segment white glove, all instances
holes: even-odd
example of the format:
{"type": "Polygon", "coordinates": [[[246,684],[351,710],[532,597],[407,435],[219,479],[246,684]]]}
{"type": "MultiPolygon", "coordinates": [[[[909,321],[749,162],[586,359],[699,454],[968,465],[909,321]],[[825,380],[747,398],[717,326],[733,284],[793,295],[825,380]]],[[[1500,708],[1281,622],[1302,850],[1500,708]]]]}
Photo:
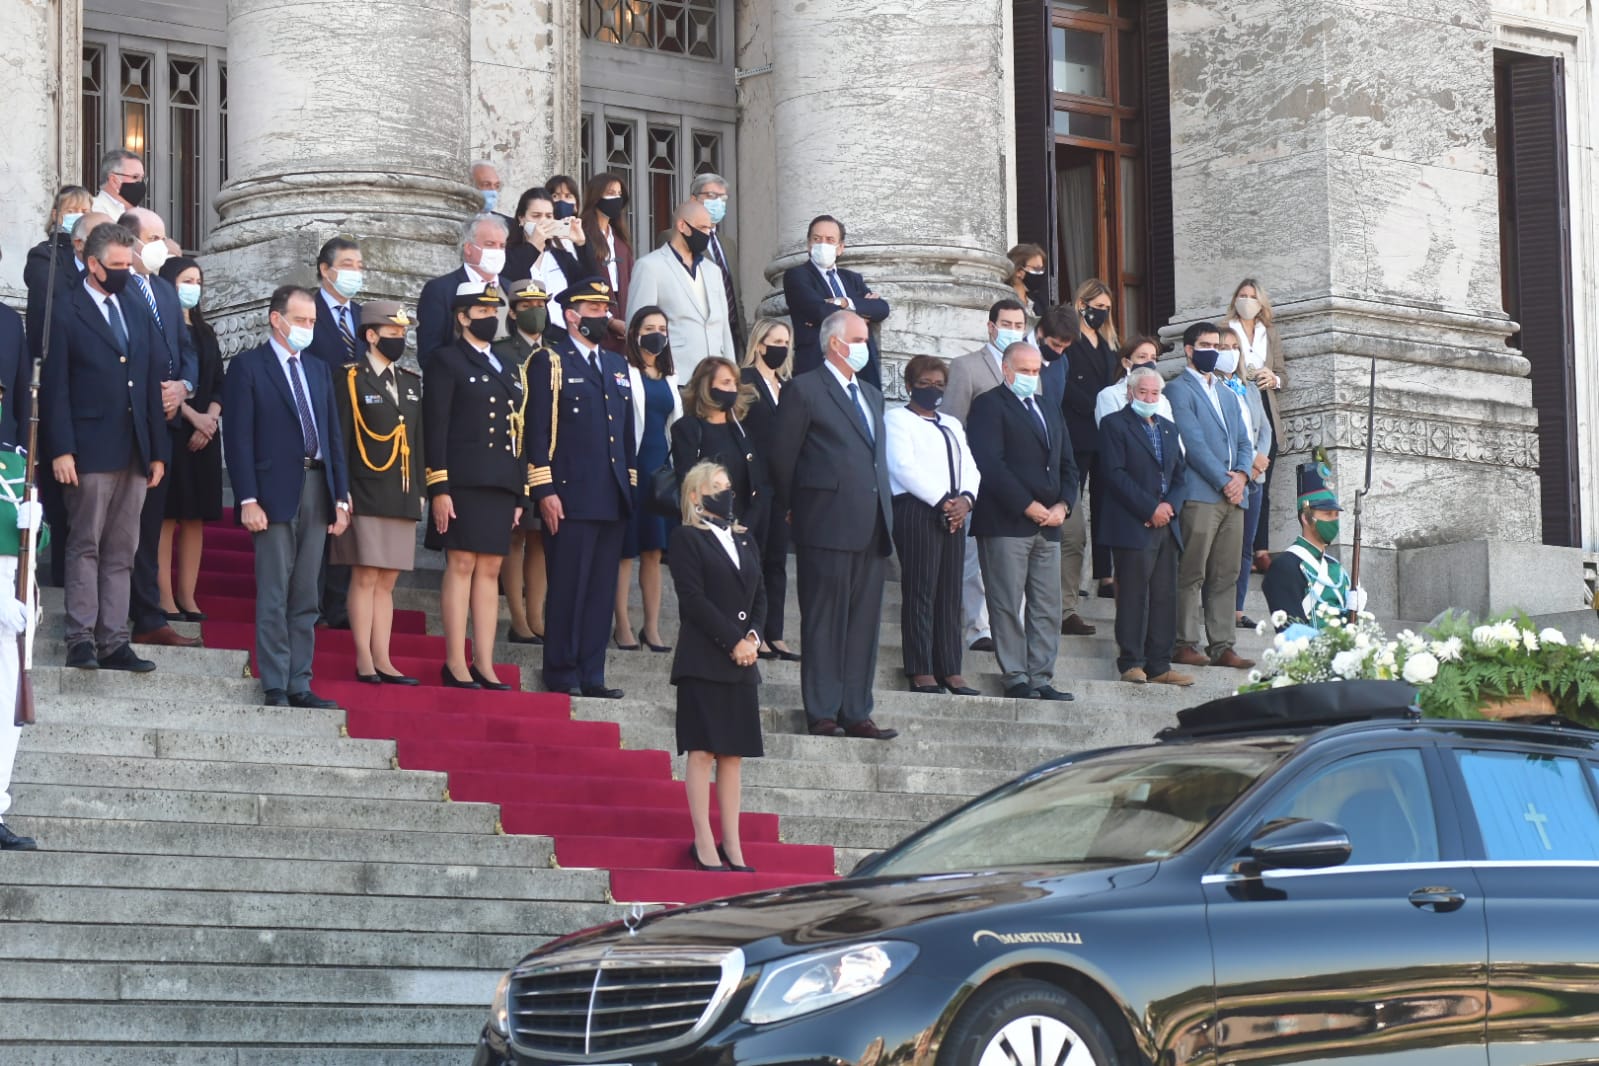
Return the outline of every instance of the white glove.
{"type": "Polygon", "coordinates": [[[38,502],[25,501],[17,503],[17,525],[20,530],[36,529],[42,525],[43,515],[43,508],[38,502]]]}
{"type": "Polygon", "coordinates": [[[1363,588],[1353,587],[1346,595],[1346,610],[1357,613],[1363,612],[1366,608],[1367,600],[1367,593],[1363,588]]]}
{"type": "Polygon", "coordinates": [[[24,604],[13,596],[7,595],[0,599],[0,635],[9,636],[15,636],[25,631],[26,627],[26,609],[24,604]]]}

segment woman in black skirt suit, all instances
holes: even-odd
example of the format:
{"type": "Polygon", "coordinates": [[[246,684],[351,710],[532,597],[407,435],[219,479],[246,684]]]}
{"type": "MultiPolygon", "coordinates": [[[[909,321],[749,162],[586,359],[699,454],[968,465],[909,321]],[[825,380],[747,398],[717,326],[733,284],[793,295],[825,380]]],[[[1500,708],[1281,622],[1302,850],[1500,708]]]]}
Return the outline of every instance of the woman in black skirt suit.
{"type": "Polygon", "coordinates": [[[687,753],[686,790],[695,836],[690,848],[691,862],[700,869],[754,872],[744,861],[739,830],[742,758],[763,756],[759,710],[757,652],[762,641],[757,622],[765,615],[765,595],[759,555],[752,535],[733,518],[733,493],[727,472],[716,462],[700,462],[681,479],[682,523],[670,536],[671,572],[678,600],[680,627],[670,680],[677,688],[676,732],[679,754],[687,753]],[[710,822],[710,777],[714,765],[723,844],[717,846],[710,822]]]}
{"type": "Polygon", "coordinates": [[[194,395],[179,408],[188,430],[183,449],[175,446],[167,478],[169,486],[158,554],[159,590],[168,620],[202,621],[204,617],[198,607],[195,596],[202,551],[203,523],[220,519],[222,511],[222,459],[218,428],[222,404],[223,362],[217,338],[200,310],[204,274],[196,261],[186,257],[171,257],[158,273],[176,287],[185,319],[198,354],[198,371],[194,395]],[[173,573],[174,540],[177,547],[177,574],[173,573]]]}
{"type": "Polygon", "coordinates": [[[770,508],[771,491],[765,461],[741,422],[756,396],[754,388],[741,386],[737,369],[730,360],[714,357],[701,360],[695,367],[685,391],[683,416],[671,426],[671,459],[680,484],[689,470],[703,459],[719,463],[730,478],[736,518],[751,530],[759,545],[770,508]]]}
{"type": "Polygon", "coordinates": [[[426,364],[423,394],[423,435],[426,487],[432,503],[426,546],[447,552],[440,597],[447,656],[440,674],[446,687],[505,690],[511,687],[498,681],[492,661],[498,614],[498,575],[526,501],[526,469],[520,458],[525,395],[517,368],[502,361],[490,350],[503,300],[497,288],[467,281],[458,288],[454,301],[456,341],[435,351],[426,364]],[[465,646],[468,612],[472,619],[473,663],[466,662],[465,646]]]}

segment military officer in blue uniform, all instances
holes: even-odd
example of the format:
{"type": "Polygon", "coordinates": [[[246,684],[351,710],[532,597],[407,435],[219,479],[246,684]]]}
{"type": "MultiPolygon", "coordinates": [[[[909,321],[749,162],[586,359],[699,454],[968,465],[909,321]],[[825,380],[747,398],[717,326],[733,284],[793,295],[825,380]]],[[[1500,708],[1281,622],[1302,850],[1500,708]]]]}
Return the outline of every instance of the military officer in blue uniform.
{"type": "Polygon", "coordinates": [[[597,698],[621,699],[622,690],[605,687],[604,668],[624,531],[629,518],[637,476],[632,404],[627,363],[620,356],[598,347],[608,330],[611,289],[605,282],[591,279],[575,284],[559,297],[566,331],[549,349],[535,353],[528,363],[527,450],[529,495],[537,502],[543,520],[548,580],[543,678],[546,689],[597,698]]]}

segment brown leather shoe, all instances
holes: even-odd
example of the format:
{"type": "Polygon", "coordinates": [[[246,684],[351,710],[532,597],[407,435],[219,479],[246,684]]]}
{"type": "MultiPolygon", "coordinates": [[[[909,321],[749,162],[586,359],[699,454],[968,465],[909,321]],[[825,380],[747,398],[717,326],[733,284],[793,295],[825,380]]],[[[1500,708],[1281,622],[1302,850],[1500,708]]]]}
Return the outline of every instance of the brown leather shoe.
{"type": "Polygon", "coordinates": [[[1171,685],[1181,687],[1190,687],[1196,682],[1192,676],[1169,670],[1164,673],[1147,678],[1149,683],[1171,685]]]}
{"type": "Polygon", "coordinates": [[[869,718],[845,727],[845,732],[848,736],[856,738],[880,740],[890,740],[895,738],[899,735],[897,729],[881,729],[869,718]]]}
{"type": "Polygon", "coordinates": [[[1174,664],[1199,667],[1210,666],[1210,661],[1207,656],[1192,647],[1179,647],[1171,659],[1174,664]]]}
{"type": "Polygon", "coordinates": [[[155,629],[133,634],[131,643],[148,645],[191,648],[202,647],[202,640],[197,637],[186,637],[179,633],[169,625],[164,625],[155,629]]]}
{"type": "Polygon", "coordinates": [[[814,736],[833,737],[842,737],[846,735],[845,730],[834,720],[830,718],[824,718],[811,723],[809,727],[809,733],[814,736]]]}
{"type": "Polygon", "coordinates": [[[1142,668],[1134,667],[1122,672],[1119,679],[1123,682],[1135,684],[1145,684],[1149,679],[1142,668]]]}
{"type": "Polygon", "coordinates": [[[1240,669],[1250,669],[1256,665],[1254,661],[1246,659],[1238,655],[1233,649],[1229,648],[1210,662],[1212,666],[1240,669]]]}
{"type": "Polygon", "coordinates": [[[1060,630],[1062,635],[1094,635],[1097,631],[1097,627],[1084,621],[1076,612],[1063,619],[1060,630]]]}

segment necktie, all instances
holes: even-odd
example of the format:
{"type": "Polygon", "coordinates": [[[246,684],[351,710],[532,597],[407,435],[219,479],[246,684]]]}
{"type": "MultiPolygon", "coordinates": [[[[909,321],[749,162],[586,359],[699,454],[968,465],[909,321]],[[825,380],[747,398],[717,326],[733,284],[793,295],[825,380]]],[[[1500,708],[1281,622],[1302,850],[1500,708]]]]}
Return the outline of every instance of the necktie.
{"type": "Polygon", "coordinates": [[[1041,410],[1037,407],[1033,398],[1029,397],[1025,402],[1029,411],[1036,419],[1043,434],[1044,440],[1047,446],[1049,442],[1049,436],[1047,424],[1043,416],[1041,410]]]}
{"type": "Polygon", "coordinates": [[[156,300],[153,293],[153,289],[148,280],[141,275],[137,274],[139,285],[154,317],[158,328],[162,328],[162,323],[156,300]]]}
{"type": "Polygon", "coordinates": [[[829,269],[827,272],[827,278],[832,291],[835,297],[840,298],[845,298],[845,296],[835,270],[829,269]]]}
{"type": "Polygon", "coordinates": [[[852,381],[848,387],[852,403],[866,432],[868,439],[875,439],[872,431],[871,422],[861,402],[858,384],[852,381]]]}
{"type": "Polygon", "coordinates": [[[346,349],[347,356],[346,361],[354,360],[355,354],[355,340],[349,323],[348,305],[340,305],[338,309],[339,319],[339,326],[346,349]]]}
{"type": "Polygon", "coordinates": [[[722,272],[730,328],[734,338],[735,350],[742,351],[744,347],[742,323],[737,307],[732,274],[719,241],[713,233],[711,248],[714,261],[722,272]]]}
{"type": "Polygon", "coordinates": [[[316,428],[304,388],[301,383],[300,362],[298,356],[290,356],[288,360],[289,374],[302,431],[305,457],[309,459],[315,458],[318,451],[318,440],[316,428]]]}
{"type": "Polygon", "coordinates": [[[108,297],[105,302],[109,320],[113,332],[122,349],[126,351],[128,343],[128,334],[123,317],[114,298],[108,297]]]}
{"type": "Polygon", "coordinates": [[[386,368],[379,374],[379,379],[380,383],[391,398],[396,402],[398,402],[397,389],[393,375],[392,368],[386,368]]]}

